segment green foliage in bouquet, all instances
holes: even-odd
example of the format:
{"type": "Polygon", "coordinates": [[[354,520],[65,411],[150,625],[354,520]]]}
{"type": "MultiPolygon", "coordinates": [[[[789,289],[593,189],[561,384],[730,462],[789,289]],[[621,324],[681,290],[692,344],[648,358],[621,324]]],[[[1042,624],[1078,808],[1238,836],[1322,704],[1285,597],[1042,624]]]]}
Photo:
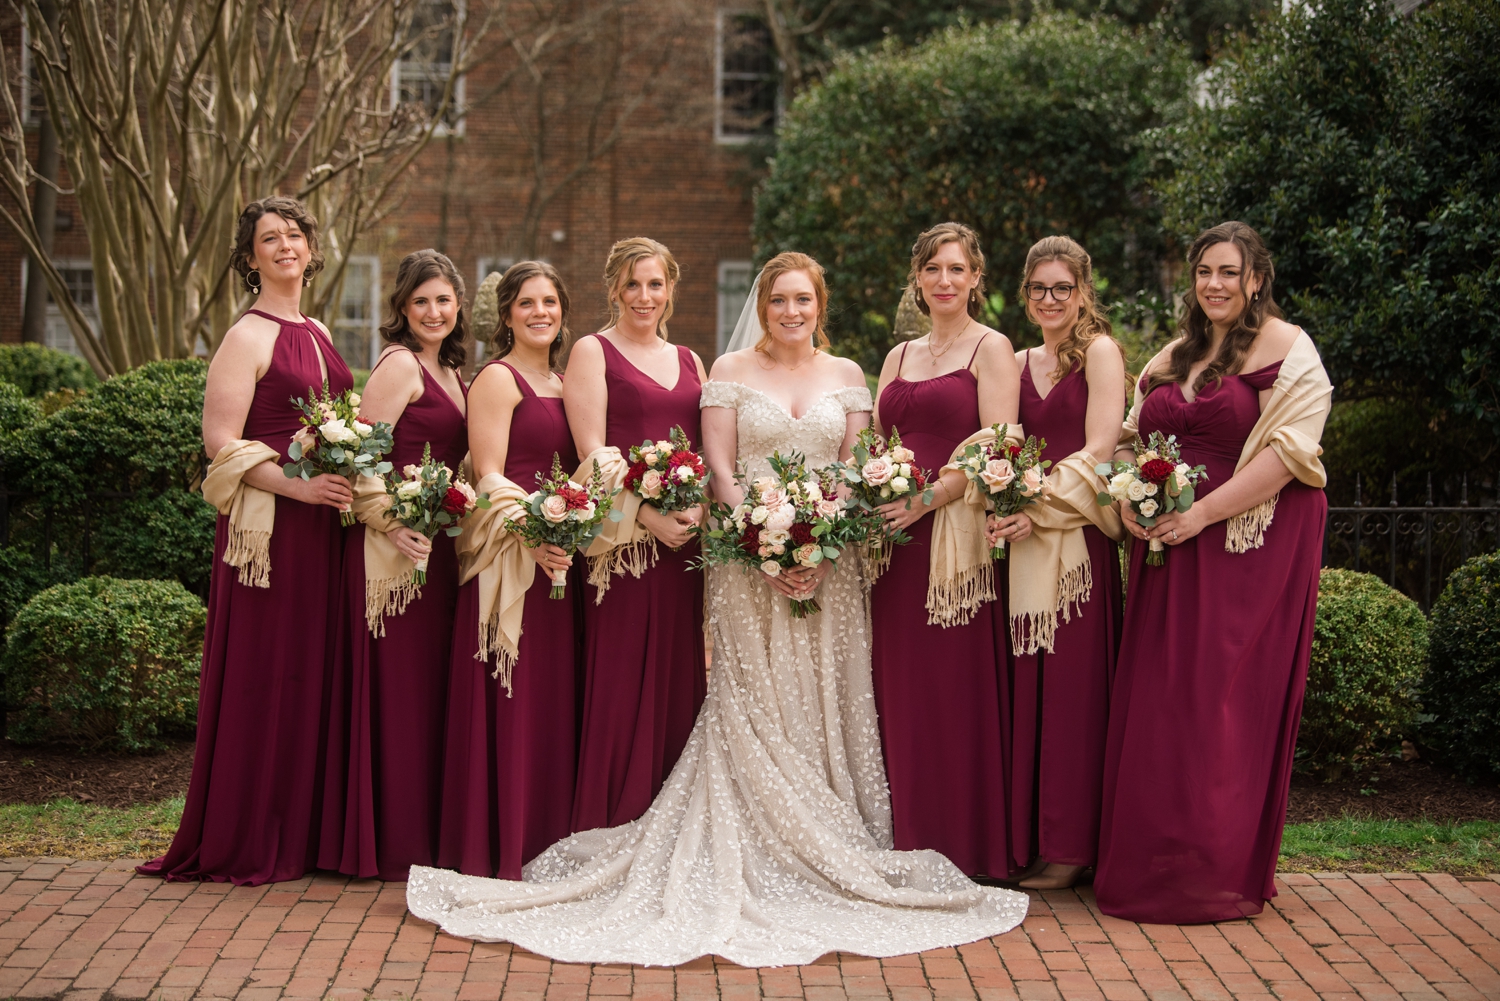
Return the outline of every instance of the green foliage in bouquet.
{"type": "Polygon", "coordinates": [[[79,357],[51,348],[35,344],[0,344],[0,383],[14,384],[26,397],[37,398],[65,389],[76,391],[92,390],[100,381],[88,364],[79,357]]]}
{"type": "Polygon", "coordinates": [[[1428,647],[1428,625],[1417,604],[1372,574],[1325,568],[1321,573],[1309,673],[1294,767],[1331,781],[1369,765],[1399,741],[1415,731],[1420,710],[1419,690],[1426,667],[1428,647]]]}
{"type": "Polygon", "coordinates": [[[1451,574],[1446,587],[1433,606],[1431,620],[1431,662],[1423,693],[1424,708],[1432,717],[1421,729],[1424,744],[1431,746],[1444,761],[1471,780],[1500,775],[1500,551],[1471,559],[1451,574]]]}
{"type": "Polygon", "coordinates": [[[167,734],[190,734],[196,722],[198,683],[205,623],[204,605],[175,582],[122,580],[105,577],[93,577],[41,591],[16,616],[7,635],[4,659],[10,716],[9,737],[19,742],[57,742],[86,748],[146,751],[162,748],[167,734]]]}
{"type": "MultiPolygon", "coordinates": [[[[602,533],[604,519],[620,523],[624,513],[613,507],[615,491],[606,490],[600,465],[595,459],[591,476],[582,484],[573,481],[562,467],[559,454],[555,453],[550,475],[536,474],[537,489],[523,502],[528,516],[521,522],[506,518],[504,525],[507,531],[513,533],[529,548],[544,544],[558,546],[570,555],[583,550],[602,533]]],[[[550,599],[562,599],[565,595],[566,573],[553,576],[550,599]]]]}

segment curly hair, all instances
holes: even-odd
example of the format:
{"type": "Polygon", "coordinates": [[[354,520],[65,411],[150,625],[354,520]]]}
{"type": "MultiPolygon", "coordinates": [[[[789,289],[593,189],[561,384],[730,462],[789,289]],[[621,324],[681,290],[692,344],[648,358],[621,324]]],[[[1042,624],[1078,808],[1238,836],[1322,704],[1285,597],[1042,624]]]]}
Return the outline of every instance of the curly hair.
{"type": "Polygon", "coordinates": [[[977,232],[965,224],[950,221],[938,224],[921,233],[913,245],[907,287],[921,312],[930,316],[930,307],[921,294],[918,282],[919,273],[944,245],[955,242],[959,244],[978,280],[968,299],[967,307],[970,317],[977,319],[982,313],[985,296],[985,258],[977,232]]]}
{"type": "Polygon", "coordinates": [[[548,350],[548,367],[556,371],[558,360],[567,347],[571,337],[568,325],[570,297],[562,278],[555,267],[549,263],[529,260],[517,262],[506,270],[496,289],[498,322],[491,340],[493,358],[503,358],[513,350],[515,341],[514,331],[510,323],[511,309],[519,297],[523,285],[532,278],[543,278],[552,283],[557,295],[561,313],[561,327],[548,350]]]}
{"type": "Polygon", "coordinates": [[[465,282],[449,257],[433,249],[423,249],[407,255],[399,264],[394,288],[388,302],[388,312],[379,329],[380,336],[387,344],[399,344],[419,353],[422,345],[409,325],[405,312],[406,306],[417,289],[429,280],[440,279],[449,283],[459,304],[454,326],[439,348],[439,361],[443,366],[457,370],[466,363],[468,330],[465,303],[465,282]]]}
{"type": "Polygon", "coordinates": [[[611,248],[605,265],[604,282],[609,304],[609,326],[616,325],[621,315],[619,296],[638,262],[654,257],[661,261],[669,289],[668,297],[662,317],[658,324],[657,334],[663,341],[668,339],[667,322],[674,313],[676,292],[681,270],[669,249],[658,241],[643,236],[619,240],[611,248]]]}
{"type": "Polygon", "coordinates": [[[258,287],[248,283],[248,275],[255,270],[253,245],[256,227],[261,217],[268,213],[276,215],[299,228],[307,241],[311,259],[304,271],[303,280],[305,285],[324,269],[325,263],[318,244],[318,223],[299,200],[285,196],[271,196],[248,203],[239,215],[229,261],[229,268],[240,276],[244,291],[254,293],[258,287]]]}
{"type": "Polygon", "coordinates": [[[1076,367],[1081,372],[1086,370],[1086,356],[1089,345],[1099,337],[1113,338],[1112,325],[1098,304],[1092,272],[1091,257],[1079,243],[1064,235],[1044,237],[1031,247],[1026,258],[1018,293],[1028,319],[1036,323],[1031,300],[1026,296],[1025,290],[1035,269],[1043,264],[1057,261],[1067,266],[1073,275],[1080,301],[1079,315],[1074,327],[1057,349],[1058,363],[1051,375],[1054,384],[1061,381],[1076,367]]]}
{"type": "Polygon", "coordinates": [[[766,352],[772,340],[768,320],[768,307],[776,280],[785,274],[795,271],[805,271],[813,286],[818,305],[817,323],[813,336],[814,349],[828,350],[831,345],[826,333],[829,300],[824,269],[817,261],[808,255],[796,252],[783,252],[770,260],[761,271],[757,288],[756,310],[762,333],[754,347],[755,351],[766,352]]]}

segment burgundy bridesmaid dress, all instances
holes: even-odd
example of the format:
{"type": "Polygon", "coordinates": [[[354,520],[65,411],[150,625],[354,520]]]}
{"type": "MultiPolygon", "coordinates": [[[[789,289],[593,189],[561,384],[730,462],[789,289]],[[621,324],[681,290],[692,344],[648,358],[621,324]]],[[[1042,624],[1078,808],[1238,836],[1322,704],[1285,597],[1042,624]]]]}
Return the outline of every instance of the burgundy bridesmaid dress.
{"type": "MultiPolygon", "coordinates": [[[[1324,492],[1294,480],[1282,489],[1262,547],[1238,554],[1225,551],[1226,522],[1218,522],[1184,543],[1166,548],[1165,566],[1144,566],[1145,543],[1133,544],[1122,643],[1111,697],[1096,894],[1101,910],[1117,917],[1151,923],[1201,923],[1256,915],[1271,897],[1313,633],[1326,506],[1324,492]]],[[[1228,482],[1259,412],[1257,392],[1272,386],[1281,364],[1207,384],[1190,403],[1177,383],[1159,386],[1145,399],[1138,422],[1143,438],[1153,430],[1177,436],[1185,463],[1206,465],[1210,479],[1197,488],[1200,499],[1228,482]]]]}
{"type": "MultiPolygon", "coordinates": [[[[208,605],[194,766],[181,822],[167,854],[137,868],[141,873],[176,880],[202,879],[246,885],[297,879],[316,865],[330,678],[337,626],[338,586],[344,539],[336,509],[277,496],[270,550],[270,587],[260,588],[239,584],[236,569],[223,563],[228,517],[218,517],[208,605]]],[[[241,437],[262,442],[283,455],[301,424],[291,401],[323,383],[318,358],[321,351],[333,393],[352,388],[352,374],[327,337],[311,321],[294,322],[249,310],[281,324],[268,370],[257,384],[241,437]]]]}
{"type": "MultiPolygon", "coordinates": [[[[355,876],[404,881],[411,864],[432,865],[436,858],[450,645],[458,591],[458,566],[453,539],[441,533],[433,541],[425,585],[402,613],[384,616],[385,636],[373,636],[365,621],[364,524],[348,530],[342,580],[344,601],[334,694],[336,710],[330,729],[326,791],[319,866],[355,876]]],[[[424,446],[430,443],[432,457],[457,473],[468,449],[466,417],[449,394],[421,364],[424,393],[406,407],[393,429],[393,449],[387,456],[398,476],[405,465],[422,463],[424,446]]]]}
{"type": "MultiPolygon", "coordinates": [[[[1013,656],[1011,679],[1011,841],[1015,866],[1023,868],[1039,857],[1058,864],[1089,866],[1096,862],[1109,697],[1121,629],[1122,595],[1116,544],[1091,524],[1083,529],[1090,557],[1093,588],[1081,611],[1066,622],[1059,619],[1053,652],[1013,656]]],[[[1076,367],[1054,385],[1044,399],[1038,392],[1028,362],[1022,365],[1019,418],[1026,433],[1046,440],[1044,458],[1058,461],[1084,449],[1089,392],[1085,373],[1076,367]]]]}
{"type": "MultiPolygon", "coordinates": [[[[578,774],[571,820],[574,831],[617,826],[639,818],[651,803],[682,752],[707,691],[703,626],[704,574],[688,566],[699,547],[691,541],[676,552],[658,543],[656,563],[637,579],[628,573],[614,576],[601,604],[595,604],[595,589],[587,587],[584,617],[584,682],[578,774]]],[[[630,446],[666,438],[673,426],[681,426],[696,450],[702,448],[699,411],[701,384],[691,351],[678,345],[679,373],[673,387],[664,387],[636,367],[602,336],[608,394],[606,444],[627,453],[630,446]]]]}
{"type": "MultiPolygon", "coordinates": [[[[438,865],[470,875],[520,880],[523,864],[569,833],[577,759],[578,629],[582,621],[582,558],[576,556],[565,600],[550,599],[551,579],[538,565],[524,602],[523,627],[510,697],[492,676],[494,664],[478,658],[478,578],[460,587],[449,670],[447,730],[438,865]]],[[[514,367],[497,360],[511,370],[522,397],[512,416],[504,475],[525,490],[535,489],[537,474],[549,475],[555,454],[570,468],[575,449],[561,398],[538,397],[514,367]]]]}
{"type": "MultiPolygon", "coordinates": [[[[871,589],[873,683],[893,812],[896,850],[937,849],[967,874],[1003,877],[1011,871],[1007,833],[1006,752],[1002,724],[1008,715],[1005,688],[1007,619],[1003,599],[983,604],[967,624],[946,628],[928,624],[926,603],[933,518],[928,514],[906,529],[910,542],[894,548],[891,563],[871,589]]],[[[933,475],[948,462],[957,445],[980,428],[977,378],[968,367],[916,383],[901,378],[898,372],[880,398],[880,420],[887,430],[894,426],[920,466],[933,475]]]]}

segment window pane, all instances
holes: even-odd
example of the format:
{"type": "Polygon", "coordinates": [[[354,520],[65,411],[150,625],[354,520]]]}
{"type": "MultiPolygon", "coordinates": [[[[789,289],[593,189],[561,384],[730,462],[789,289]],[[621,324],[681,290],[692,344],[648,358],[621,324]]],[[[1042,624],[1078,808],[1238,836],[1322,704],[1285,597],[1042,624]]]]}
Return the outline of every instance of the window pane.
{"type": "Polygon", "coordinates": [[[719,268],[717,349],[720,354],[724,352],[747,300],[752,279],[752,269],[749,262],[721,262],[719,268]]]}
{"type": "Polygon", "coordinates": [[[372,334],[377,324],[373,302],[375,265],[373,261],[351,259],[346,263],[344,279],[332,332],[337,350],[351,367],[366,368],[370,366],[372,334]]]}
{"type": "Polygon", "coordinates": [[[721,36],[719,40],[720,62],[718,76],[718,135],[722,138],[742,138],[770,134],[774,131],[779,94],[777,58],[771,33],[765,21],[754,13],[723,14],[719,21],[721,36]]]}

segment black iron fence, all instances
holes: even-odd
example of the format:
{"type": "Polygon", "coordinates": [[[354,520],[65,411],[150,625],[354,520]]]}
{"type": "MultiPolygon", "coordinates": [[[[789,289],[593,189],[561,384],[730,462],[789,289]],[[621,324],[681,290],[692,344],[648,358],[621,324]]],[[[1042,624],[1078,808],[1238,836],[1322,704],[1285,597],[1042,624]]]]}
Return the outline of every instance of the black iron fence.
{"type": "Polygon", "coordinates": [[[1427,477],[1425,502],[1419,506],[1401,506],[1396,479],[1392,478],[1388,504],[1365,504],[1362,484],[1357,476],[1353,507],[1330,507],[1325,535],[1323,565],[1373,573],[1418,602],[1424,612],[1430,611],[1434,599],[1440,594],[1448,575],[1469,557],[1500,549],[1500,507],[1469,503],[1468,476],[1463,479],[1459,507],[1434,505],[1432,477],[1427,477]]]}

